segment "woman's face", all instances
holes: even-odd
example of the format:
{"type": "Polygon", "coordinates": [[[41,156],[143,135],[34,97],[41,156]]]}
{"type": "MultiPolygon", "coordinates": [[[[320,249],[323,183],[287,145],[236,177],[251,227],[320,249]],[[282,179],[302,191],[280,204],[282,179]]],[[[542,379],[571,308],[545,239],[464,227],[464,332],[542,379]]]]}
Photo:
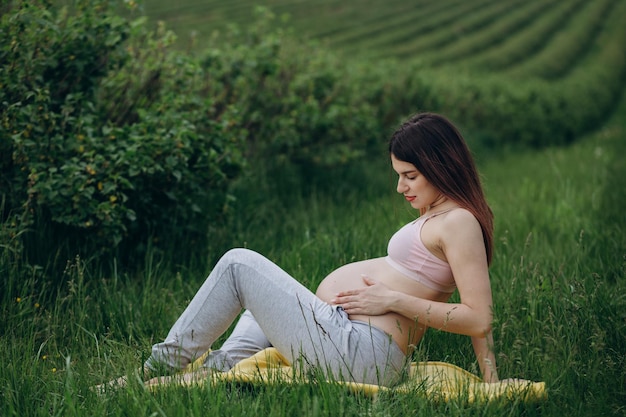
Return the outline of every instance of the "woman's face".
{"type": "Polygon", "coordinates": [[[403,194],[406,200],[410,203],[413,208],[418,209],[428,207],[443,196],[416,168],[413,164],[399,160],[392,154],[391,157],[392,167],[399,177],[398,179],[397,192],[403,194]]]}

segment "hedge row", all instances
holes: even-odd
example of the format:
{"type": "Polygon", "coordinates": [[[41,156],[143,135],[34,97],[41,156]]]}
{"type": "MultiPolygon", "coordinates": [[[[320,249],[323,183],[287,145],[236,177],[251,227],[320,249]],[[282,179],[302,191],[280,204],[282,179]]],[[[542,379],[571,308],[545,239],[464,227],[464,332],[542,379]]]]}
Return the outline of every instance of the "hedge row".
{"type": "Polygon", "coordinates": [[[150,237],[182,236],[188,241],[205,239],[207,227],[228,216],[231,184],[251,161],[269,161],[269,165],[294,164],[305,172],[314,167],[332,168],[384,149],[385,135],[405,116],[420,109],[442,111],[492,145],[517,144],[540,146],[565,143],[604,120],[621,88],[626,70],[624,55],[623,3],[609,19],[603,36],[597,37],[597,53],[557,82],[527,81],[442,68],[436,70],[415,64],[358,60],[347,62],[312,43],[298,42],[273,26],[271,13],[263,11],[254,26],[218,39],[207,39],[203,52],[196,55],[173,49],[174,35],[161,26],[152,32],[143,19],[131,20],[118,16],[107,0],[78,0],[74,9],[53,9],[46,1],[17,0],[4,7],[0,29],[0,185],[2,192],[2,240],[17,253],[21,253],[24,233],[42,225],[53,225],[55,230],[83,243],[81,249],[92,253],[127,242],[129,247],[150,237]]]}
{"type": "Polygon", "coordinates": [[[229,187],[250,159],[269,159],[276,163],[297,163],[304,167],[318,166],[333,167],[362,156],[367,146],[383,136],[372,105],[361,98],[358,83],[348,82],[349,75],[343,63],[311,45],[300,45],[297,53],[285,44],[283,33],[268,29],[273,17],[266,11],[257,25],[242,33],[234,32],[217,46],[209,44],[201,57],[173,50],[174,35],[161,27],[152,32],[143,18],[135,21],[120,18],[106,0],[78,0],[75,9],[54,9],[46,1],[19,0],[7,7],[2,17],[0,36],[0,111],[1,175],[3,235],[19,253],[23,232],[51,224],[56,237],[80,238],[78,247],[91,254],[117,247],[123,240],[132,244],[151,238],[182,236],[188,241],[205,238],[208,225],[217,222],[226,215],[230,198],[229,187]]]}
{"type": "MultiPolygon", "coordinates": [[[[576,66],[571,67],[561,78],[546,80],[531,75],[512,77],[505,73],[481,72],[465,67],[461,63],[435,69],[420,63],[406,66],[409,73],[415,74],[411,79],[411,88],[405,90],[405,95],[415,97],[415,102],[426,109],[444,112],[470,131],[487,146],[520,146],[541,147],[567,144],[583,134],[596,128],[614,111],[614,105],[622,93],[626,76],[626,26],[622,25],[626,10],[626,3],[618,2],[604,23],[602,32],[593,38],[587,51],[580,51],[583,55],[578,57],[576,66]]],[[[559,60],[557,54],[541,54],[545,61],[559,60]]],[[[537,65],[554,66],[549,62],[536,62],[537,65]]]]}
{"type": "Polygon", "coordinates": [[[588,2],[583,9],[573,16],[570,20],[552,39],[549,45],[533,58],[513,68],[507,74],[516,77],[522,77],[535,76],[548,79],[557,79],[567,73],[570,69],[575,68],[578,61],[593,44],[593,41],[605,26],[610,17],[615,12],[619,13],[619,1],[611,0],[588,2]]]}
{"type": "Polygon", "coordinates": [[[560,33],[569,20],[584,10],[584,6],[592,3],[582,0],[576,0],[571,2],[562,2],[535,20],[533,24],[534,28],[519,32],[507,37],[506,41],[471,57],[464,59],[463,63],[482,70],[493,71],[499,71],[523,61],[528,62],[528,57],[532,56],[535,51],[539,51],[556,33],[560,33]]]}

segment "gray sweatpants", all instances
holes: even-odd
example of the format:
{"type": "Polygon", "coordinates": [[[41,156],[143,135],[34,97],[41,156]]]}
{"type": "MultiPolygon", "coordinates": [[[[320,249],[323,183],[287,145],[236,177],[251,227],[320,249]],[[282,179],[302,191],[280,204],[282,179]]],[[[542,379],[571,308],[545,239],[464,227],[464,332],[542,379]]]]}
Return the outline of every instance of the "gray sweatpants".
{"type": "Polygon", "coordinates": [[[384,332],[363,322],[351,321],[342,309],[326,303],[265,257],[246,249],[233,249],[222,257],[170,331],[165,341],[154,345],[146,366],[154,370],[164,365],[171,370],[180,369],[210,349],[213,342],[226,331],[243,309],[247,309],[230,337],[222,347],[208,358],[206,366],[226,370],[240,360],[272,345],[294,365],[300,364],[306,368],[316,368],[339,380],[389,385],[399,382],[406,368],[406,358],[396,343],[384,332]]]}

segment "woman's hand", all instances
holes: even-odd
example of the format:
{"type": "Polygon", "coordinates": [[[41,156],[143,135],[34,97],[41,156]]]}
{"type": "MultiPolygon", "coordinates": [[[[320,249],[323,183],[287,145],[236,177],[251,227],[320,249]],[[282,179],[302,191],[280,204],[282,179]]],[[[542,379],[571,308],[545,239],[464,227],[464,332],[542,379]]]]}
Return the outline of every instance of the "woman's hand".
{"type": "Polygon", "coordinates": [[[334,304],[341,306],[346,313],[374,316],[384,314],[389,312],[394,299],[394,292],[385,285],[362,274],[362,278],[366,286],[362,288],[340,292],[330,301],[334,304]]]}

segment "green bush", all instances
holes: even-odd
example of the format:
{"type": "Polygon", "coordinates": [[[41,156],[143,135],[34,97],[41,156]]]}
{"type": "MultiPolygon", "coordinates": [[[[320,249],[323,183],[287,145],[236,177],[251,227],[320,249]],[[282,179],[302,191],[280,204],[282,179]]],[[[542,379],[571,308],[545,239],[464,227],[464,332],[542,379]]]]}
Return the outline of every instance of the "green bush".
{"type": "Polygon", "coordinates": [[[34,224],[35,216],[43,209],[47,215],[63,223],[76,225],[87,221],[80,213],[71,218],[64,214],[62,207],[72,206],[89,197],[93,191],[83,179],[71,177],[82,168],[83,177],[90,175],[89,161],[82,160],[76,153],[77,147],[67,144],[87,129],[94,135],[92,97],[99,81],[113,64],[123,58],[122,43],[128,36],[128,26],[122,19],[107,12],[105,2],[78,3],[73,16],[65,9],[55,12],[46,1],[16,1],[6,5],[2,17],[0,35],[0,118],[2,125],[0,136],[2,156],[0,163],[4,208],[3,219],[10,217],[11,236],[34,224]],[[60,181],[73,181],[71,188],[57,188],[60,181]],[[80,188],[83,194],[75,194],[80,188]]]}
{"type": "Polygon", "coordinates": [[[20,235],[28,228],[41,229],[30,235],[38,252],[53,251],[63,235],[69,251],[97,254],[125,243],[127,249],[148,241],[179,239],[189,244],[205,238],[208,226],[219,222],[228,211],[230,185],[247,161],[271,161],[270,166],[297,165],[301,173],[340,166],[362,155],[382,137],[374,106],[364,96],[345,64],[312,44],[296,45],[288,41],[282,31],[269,29],[273,16],[264,10],[257,25],[244,32],[232,31],[227,38],[208,42],[204,53],[198,56],[171,49],[175,37],[161,25],[151,32],[144,19],[129,21],[115,15],[110,5],[104,0],[80,0],[71,14],[67,9],[56,10],[45,3],[16,2],[2,18],[3,49],[1,70],[3,139],[2,178],[5,230],[10,236],[20,235]],[[41,238],[47,229],[52,240],[41,238]]]}
{"type": "MultiPolygon", "coordinates": [[[[53,226],[56,240],[66,236],[79,241],[70,250],[100,251],[116,247],[123,239],[137,242],[153,235],[164,237],[169,233],[205,235],[206,223],[219,215],[226,200],[228,183],[239,171],[243,162],[240,130],[236,111],[226,108],[215,118],[213,98],[196,93],[205,81],[205,73],[194,60],[166,51],[172,36],[161,30],[151,35],[141,21],[129,22],[115,15],[107,1],[79,1],[71,14],[65,8],[57,11],[44,2],[16,2],[2,18],[2,66],[0,70],[2,137],[2,184],[5,222],[17,226],[3,229],[14,235],[27,228],[53,226]]],[[[39,249],[54,249],[56,242],[38,243],[39,249]]]]}
{"type": "Polygon", "coordinates": [[[222,82],[223,90],[212,93],[227,105],[236,105],[241,115],[241,122],[247,133],[247,153],[250,158],[269,160],[278,164],[287,163],[307,167],[317,166],[326,168],[341,165],[364,155],[366,150],[381,140],[381,128],[376,116],[375,105],[363,99],[362,88],[355,75],[350,72],[351,66],[333,54],[327,52],[317,44],[307,42],[295,43],[288,33],[275,28],[274,15],[265,8],[259,8],[257,24],[241,34],[236,30],[209,44],[201,56],[202,64],[210,76],[222,82]]]}

